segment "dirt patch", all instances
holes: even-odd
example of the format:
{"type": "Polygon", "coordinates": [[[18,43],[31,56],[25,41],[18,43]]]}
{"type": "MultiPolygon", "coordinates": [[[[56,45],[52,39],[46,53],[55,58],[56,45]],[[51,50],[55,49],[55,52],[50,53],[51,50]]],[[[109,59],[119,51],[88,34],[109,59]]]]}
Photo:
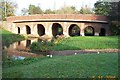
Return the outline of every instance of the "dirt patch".
{"type": "Polygon", "coordinates": [[[76,54],[80,54],[93,53],[98,53],[96,54],[103,53],[116,53],[120,52],[120,49],[92,49],[88,50],[90,49],[86,49],[84,50],[71,50],[57,51],[50,51],[49,54],[56,55],[69,55],[76,54]]]}
{"type": "Polygon", "coordinates": [[[18,56],[31,57],[43,57],[43,55],[39,54],[38,54],[27,52],[14,50],[7,50],[6,53],[7,51],[7,55],[11,56],[15,55],[13,56],[18,56]]]}
{"type": "MultiPolygon", "coordinates": [[[[67,55],[80,54],[90,54],[94,53],[98,54],[105,53],[116,53],[120,52],[120,49],[92,49],[88,50],[90,49],[87,49],[83,50],[71,50],[57,51],[49,51],[48,54],[57,55],[67,55]]],[[[40,53],[42,52],[38,53],[33,53],[21,51],[13,50],[7,50],[7,55],[11,56],[15,55],[13,56],[18,56],[31,57],[41,57],[46,56],[40,53]]],[[[47,55],[47,54],[46,53],[46,55],[47,55]]]]}

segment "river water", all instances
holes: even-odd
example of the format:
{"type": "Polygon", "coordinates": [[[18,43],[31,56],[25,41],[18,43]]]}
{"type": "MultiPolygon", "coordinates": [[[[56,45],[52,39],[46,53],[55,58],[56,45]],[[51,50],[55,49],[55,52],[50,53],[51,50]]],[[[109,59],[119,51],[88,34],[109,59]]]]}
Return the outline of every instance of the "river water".
{"type": "Polygon", "coordinates": [[[7,57],[11,57],[15,59],[25,59],[27,57],[33,57],[31,58],[36,57],[43,57],[49,54],[41,53],[31,53],[30,50],[30,45],[34,42],[39,42],[42,40],[37,38],[32,38],[30,39],[29,39],[21,41],[15,42],[9,45],[9,47],[4,46],[3,49],[4,54],[3,55],[7,57]]]}

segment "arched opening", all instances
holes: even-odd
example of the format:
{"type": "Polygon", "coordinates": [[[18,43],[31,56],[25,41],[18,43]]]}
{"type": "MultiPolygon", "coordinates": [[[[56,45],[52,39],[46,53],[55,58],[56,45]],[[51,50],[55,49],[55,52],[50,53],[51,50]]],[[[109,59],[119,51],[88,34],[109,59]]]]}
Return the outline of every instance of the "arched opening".
{"type": "Polygon", "coordinates": [[[18,26],[18,34],[20,34],[20,28],[18,26]]]}
{"type": "Polygon", "coordinates": [[[43,25],[42,24],[38,24],[37,27],[37,31],[39,35],[40,36],[41,36],[45,35],[45,29],[43,25]]]}
{"type": "Polygon", "coordinates": [[[78,25],[74,24],[72,24],[71,26],[70,24],[69,31],[69,35],[72,36],[80,36],[80,29],[78,25]]]}
{"type": "Polygon", "coordinates": [[[105,36],[106,32],[107,31],[103,28],[101,28],[100,31],[99,36],[105,36]]]}
{"type": "Polygon", "coordinates": [[[94,32],[95,34],[94,29],[94,28],[90,26],[89,26],[85,28],[84,33],[85,36],[94,36],[94,32]]]}
{"type": "Polygon", "coordinates": [[[27,34],[31,34],[31,30],[29,26],[27,24],[26,27],[26,32],[27,34]]]}
{"type": "Polygon", "coordinates": [[[62,35],[63,34],[63,30],[62,26],[58,23],[54,23],[52,26],[52,32],[53,36],[62,35]]]}

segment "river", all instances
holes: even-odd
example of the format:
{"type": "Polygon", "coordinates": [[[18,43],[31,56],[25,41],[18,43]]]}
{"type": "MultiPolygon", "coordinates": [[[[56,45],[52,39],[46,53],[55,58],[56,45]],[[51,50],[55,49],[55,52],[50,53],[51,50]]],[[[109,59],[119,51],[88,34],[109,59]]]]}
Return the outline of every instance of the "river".
{"type": "Polygon", "coordinates": [[[38,57],[43,57],[49,54],[41,53],[42,52],[38,53],[31,53],[30,49],[30,45],[34,42],[40,42],[41,40],[42,39],[34,38],[29,38],[31,39],[27,39],[22,41],[15,42],[9,45],[9,47],[4,46],[3,49],[4,54],[2,55],[5,57],[11,57],[15,59],[23,59],[27,57],[33,57],[31,58],[38,57]]]}

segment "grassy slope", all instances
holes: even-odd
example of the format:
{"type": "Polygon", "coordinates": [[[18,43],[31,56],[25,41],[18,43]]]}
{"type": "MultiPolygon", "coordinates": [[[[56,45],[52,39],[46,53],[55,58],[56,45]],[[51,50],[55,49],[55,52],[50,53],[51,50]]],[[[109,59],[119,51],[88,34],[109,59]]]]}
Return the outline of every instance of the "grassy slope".
{"type": "Polygon", "coordinates": [[[82,37],[71,37],[62,41],[62,42],[54,47],[53,46],[53,50],[73,50],[88,49],[107,49],[111,48],[116,49],[114,48],[118,49],[118,37],[116,36],[107,36],[103,37],[97,36],[82,36],[84,37],[80,36],[82,37]]]}
{"type": "Polygon", "coordinates": [[[12,43],[14,42],[19,41],[20,41],[24,39],[26,39],[22,36],[17,34],[14,34],[6,30],[2,29],[0,29],[0,33],[2,34],[2,45],[10,46],[8,45],[12,43]]]}
{"type": "Polygon", "coordinates": [[[116,76],[118,75],[117,70],[118,72],[118,55],[117,53],[111,54],[103,53],[101,54],[82,54],[67,56],[53,56],[53,58],[49,58],[47,57],[35,59],[21,61],[17,61],[17,65],[16,65],[9,67],[3,68],[3,76],[4,78],[8,77],[27,78],[53,78],[57,77],[62,78],[70,77],[74,78],[78,77],[80,78],[85,77],[90,77],[97,76],[95,77],[102,76],[104,77],[109,76],[116,76]]]}

